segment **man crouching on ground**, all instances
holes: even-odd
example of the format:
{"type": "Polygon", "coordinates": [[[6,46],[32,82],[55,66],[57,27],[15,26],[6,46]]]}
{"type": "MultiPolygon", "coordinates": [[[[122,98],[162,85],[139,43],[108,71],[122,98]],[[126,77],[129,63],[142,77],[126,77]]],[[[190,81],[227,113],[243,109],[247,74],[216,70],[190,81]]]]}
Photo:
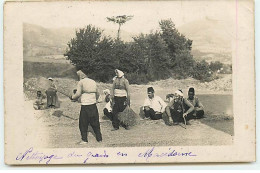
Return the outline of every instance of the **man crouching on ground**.
{"type": "Polygon", "coordinates": [[[102,141],[102,137],[100,129],[99,115],[96,104],[99,97],[99,94],[97,90],[96,82],[93,80],[89,78],[88,78],[81,70],[77,72],[77,74],[80,80],[77,85],[77,89],[76,93],[71,96],[72,101],[73,100],[77,100],[80,96],[81,98],[81,107],[79,121],[79,128],[81,133],[81,137],[82,141],[78,144],[85,144],[88,142],[87,135],[88,125],[90,124],[96,136],[96,140],[100,142],[102,141]]]}
{"type": "Polygon", "coordinates": [[[153,87],[149,87],[147,90],[148,98],[145,99],[143,109],[145,114],[145,118],[149,118],[153,120],[155,120],[162,119],[162,115],[165,110],[166,104],[159,96],[155,96],[153,87]]]}
{"type": "Polygon", "coordinates": [[[194,116],[192,117],[196,119],[201,118],[204,116],[204,107],[200,101],[199,101],[198,97],[195,96],[195,89],[193,88],[189,88],[188,94],[188,98],[187,99],[194,107],[194,111],[191,112],[191,115],[194,116]]]}
{"type": "MultiPolygon", "coordinates": [[[[184,97],[183,99],[183,94],[180,90],[176,90],[174,94],[174,99],[167,105],[166,110],[166,114],[168,115],[170,124],[177,125],[182,122],[184,122],[184,118],[188,119],[190,118],[186,116],[189,114],[190,116],[190,113],[194,110],[194,106],[187,100],[184,97]],[[185,109],[187,107],[188,109],[185,113],[185,109]]],[[[190,124],[187,120],[187,125],[191,125],[190,124]]]]}

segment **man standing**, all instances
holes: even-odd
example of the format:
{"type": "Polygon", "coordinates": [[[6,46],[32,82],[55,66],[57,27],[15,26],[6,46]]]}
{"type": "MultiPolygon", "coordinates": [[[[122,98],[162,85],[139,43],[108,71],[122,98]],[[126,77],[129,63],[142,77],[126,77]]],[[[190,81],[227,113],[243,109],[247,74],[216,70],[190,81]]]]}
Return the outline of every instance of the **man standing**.
{"type": "Polygon", "coordinates": [[[49,82],[49,87],[46,91],[45,94],[46,92],[47,100],[47,108],[57,108],[59,107],[59,103],[57,95],[57,88],[55,84],[54,83],[53,78],[50,77],[48,78],[49,82]]]}
{"type": "Polygon", "coordinates": [[[188,98],[187,99],[194,107],[194,111],[190,113],[194,118],[202,118],[204,115],[204,107],[200,101],[199,101],[198,97],[195,96],[195,89],[193,88],[189,88],[188,94],[188,98]]]}
{"type": "Polygon", "coordinates": [[[149,87],[147,90],[148,98],[145,99],[143,108],[145,115],[146,118],[152,118],[150,119],[155,120],[162,119],[162,115],[165,110],[166,104],[159,96],[155,96],[153,87],[149,87]]]}
{"type": "MultiPolygon", "coordinates": [[[[166,114],[168,115],[170,123],[174,125],[178,125],[180,122],[184,122],[184,118],[190,119],[188,118],[190,117],[186,117],[194,110],[194,107],[189,101],[184,98],[183,99],[183,94],[180,90],[176,90],[174,94],[174,99],[167,105],[166,110],[166,114]],[[185,108],[188,108],[186,112],[185,113],[185,108]]],[[[187,120],[187,125],[191,125],[190,124],[187,120]]]]}
{"type": "Polygon", "coordinates": [[[79,122],[79,128],[81,133],[81,137],[82,141],[81,140],[80,144],[85,144],[88,142],[87,135],[88,125],[90,124],[91,125],[96,136],[96,140],[100,142],[102,141],[102,137],[100,129],[99,115],[96,104],[99,97],[99,94],[97,90],[96,82],[93,80],[89,78],[88,78],[81,70],[77,72],[80,81],[78,82],[77,89],[76,93],[71,96],[72,101],[73,100],[77,100],[80,96],[81,98],[81,106],[79,122]]]}
{"type": "Polygon", "coordinates": [[[128,80],[124,77],[124,73],[121,71],[117,69],[115,70],[116,76],[113,81],[112,90],[111,95],[114,106],[113,104],[112,114],[113,113],[112,119],[112,123],[113,127],[112,131],[118,130],[120,124],[127,130],[129,130],[129,126],[123,123],[118,119],[118,115],[119,113],[124,111],[128,104],[129,107],[130,105],[130,99],[129,84],[128,80]]]}

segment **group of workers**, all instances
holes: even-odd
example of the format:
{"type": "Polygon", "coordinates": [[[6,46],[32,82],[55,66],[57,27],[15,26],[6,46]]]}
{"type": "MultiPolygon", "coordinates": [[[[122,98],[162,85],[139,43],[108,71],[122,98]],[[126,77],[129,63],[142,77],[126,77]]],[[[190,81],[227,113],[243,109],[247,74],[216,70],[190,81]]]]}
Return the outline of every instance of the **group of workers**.
{"type": "MultiPolygon", "coordinates": [[[[142,118],[154,120],[163,119],[166,117],[167,125],[176,125],[186,120],[189,125],[188,120],[194,118],[201,118],[204,114],[204,110],[203,106],[197,97],[196,98],[194,88],[189,88],[188,94],[188,98],[184,98],[181,90],[177,90],[174,94],[168,94],[166,97],[168,104],[158,96],[156,95],[153,87],[148,87],[147,92],[148,96],[145,100],[143,105],[140,110],[140,115],[144,115],[142,118]]],[[[88,77],[83,71],[79,70],[77,73],[79,80],[77,87],[69,98],[73,101],[78,100],[80,97],[81,107],[79,121],[79,127],[81,135],[81,142],[78,144],[84,144],[88,143],[87,132],[90,124],[96,136],[96,140],[101,143],[102,139],[102,136],[100,128],[99,115],[98,110],[96,105],[100,97],[96,82],[88,77]]],[[[112,121],[112,131],[118,130],[120,126],[129,131],[129,126],[119,121],[118,116],[119,113],[124,111],[127,106],[130,106],[130,101],[129,82],[125,77],[123,72],[117,69],[115,71],[116,76],[113,79],[111,94],[109,89],[104,90],[106,104],[103,110],[104,114],[112,121]]],[[[53,79],[49,79],[53,85],[46,91],[47,99],[47,107],[55,107],[57,97],[56,93],[57,89],[53,83],[53,79]]],[[[37,98],[36,102],[41,100],[37,93],[37,98]]]]}
{"type": "Polygon", "coordinates": [[[54,83],[53,78],[49,77],[48,80],[48,85],[46,91],[45,89],[45,93],[47,98],[47,102],[46,105],[43,101],[43,97],[44,97],[41,91],[37,91],[36,101],[35,101],[33,105],[34,109],[38,110],[42,110],[46,108],[56,108],[60,107],[60,106],[57,94],[57,88],[55,84],[54,83]]]}
{"type": "Polygon", "coordinates": [[[199,100],[195,95],[195,89],[193,88],[189,88],[188,93],[188,98],[184,98],[182,90],[176,90],[174,94],[168,94],[166,97],[168,104],[167,104],[158,96],[156,96],[153,87],[149,87],[147,90],[148,98],[145,99],[143,107],[141,107],[140,111],[140,115],[142,115],[142,110],[144,115],[144,117],[142,118],[156,120],[160,119],[164,119],[166,124],[169,125],[179,125],[177,124],[182,123],[187,120],[186,124],[190,126],[189,120],[191,119],[195,119],[202,118],[204,115],[204,108],[202,104],[199,100]]]}

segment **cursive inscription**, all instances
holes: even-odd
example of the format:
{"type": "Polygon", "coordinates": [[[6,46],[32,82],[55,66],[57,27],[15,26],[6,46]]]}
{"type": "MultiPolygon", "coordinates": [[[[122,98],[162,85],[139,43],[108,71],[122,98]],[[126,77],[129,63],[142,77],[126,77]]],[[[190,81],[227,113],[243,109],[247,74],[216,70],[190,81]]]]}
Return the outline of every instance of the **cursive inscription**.
{"type": "Polygon", "coordinates": [[[162,152],[155,152],[155,147],[153,147],[142,153],[140,153],[139,152],[138,157],[142,157],[146,159],[147,162],[149,158],[154,157],[184,157],[197,156],[191,152],[179,152],[171,148],[168,149],[168,151],[162,152]]]}
{"type": "MultiPolygon", "coordinates": [[[[99,158],[109,158],[110,155],[108,154],[106,150],[99,152],[88,151],[84,153],[78,153],[75,151],[69,153],[64,155],[66,157],[58,156],[55,154],[47,154],[42,152],[34,151],[34,147],[32,147],[23,152],[18,154],[16,158],[16,160],[21,161],[32,160],[36,160],[40,163],[42,163],[49,164],[52,160],[59,159],[76,158],[80,158],[84,159],[82,160],[84,164],[88,163],[90,159],[93,159],[93,161],[98,161],[99,158]]],[[[186,152],[178,151],[172,148],[169,148],[163,151],[156,151],[156,150],[155,146],[146,150],[143,152],[137,153],[137,157],[146,159],[147,162],[151,157],[161,158],[170,157],[189,157],[198,156],[192,152],[186,152]]],[[[124,157],[128,157],[128,153],[126,152],[117,152],[111,155],[114,157],[116,157],[120,158],[124,157]]]]}
{"type": "Polygon", "coordinates": [[[33,147],[32,147],[28,149],[23,153],[19,153],[17,157],[16,156],[16,160],[22,161],[23,160],[38,160],[39,163],[43,162],[42,161],[46,163],[47,164],[53,159],[61,159],[64,157],[59,157],[56,155],[55,154],[47,155],[43,153],[36,151],[33,152],[33,147]]]}
{"type": "Polygon", "coordinates": [[[88,151],[87,156],[83,163],[87,163],[88,160],[90,160],[90,158],[98,158],[103,157],[104,158],[108,158],[109,156],[106,152],[106,150],[104,150],[104,152],[100,154],[101,153],[95,153],[89,152],[88,151]]]}

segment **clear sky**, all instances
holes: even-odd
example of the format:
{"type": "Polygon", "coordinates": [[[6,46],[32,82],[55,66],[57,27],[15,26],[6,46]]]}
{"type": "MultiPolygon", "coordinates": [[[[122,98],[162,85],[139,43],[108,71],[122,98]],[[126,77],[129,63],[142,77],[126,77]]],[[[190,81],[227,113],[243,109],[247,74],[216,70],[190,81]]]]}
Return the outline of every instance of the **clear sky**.
{"type": "Polygon", "coordinates": [[[110,2],[83,2],[77,1],[75,2],[52,2],[24,3],[23,13],[25,22],[42,26],[48,28],[71,27],[83,27],[90,24],[103,28],[112,29],[117,29],[117,25],[106,21],[106,17],[121,15],[134,15],[134,18],[123,26],[123,30],[134,33],[142,32],[145,33],[149,32],[158,28],[158,20],[171,18],[176,25],[177,26],[194,21],[207,18],[224,21],[229,21],[234,20],[236,7],[235,1],[229,2],[225,1],[164,1],[156,2],[152,1],[140,2],[120,2],[116,1],[110,2]]]}

